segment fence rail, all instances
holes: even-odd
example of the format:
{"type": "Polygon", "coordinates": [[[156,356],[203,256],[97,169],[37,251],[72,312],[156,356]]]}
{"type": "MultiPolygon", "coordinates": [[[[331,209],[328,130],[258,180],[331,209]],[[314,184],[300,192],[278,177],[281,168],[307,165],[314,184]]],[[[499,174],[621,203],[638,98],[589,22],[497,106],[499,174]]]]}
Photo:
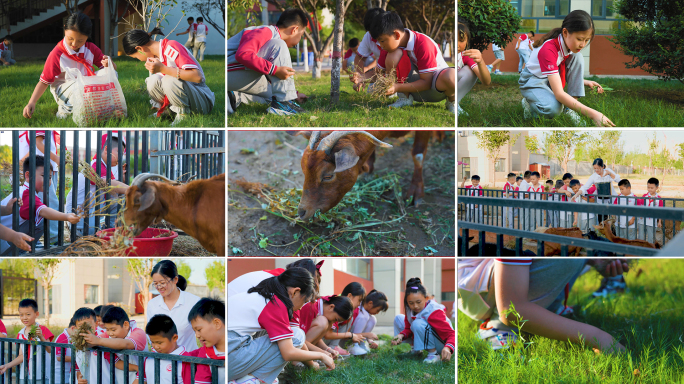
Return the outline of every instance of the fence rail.
{"type": "MultiPolygon", "coordinates": [[[[81,131],[73,131],[71,143],[66,142],[67,130],[58,130],[60,141],[58,152],[58,172],[54,175],[46,169],[43,178],[44,194],[42,201],[46,206],[64,212],[67,201],[67,166],[71,166],[71,191],[79,191],[78,164],[81,159],[89,163],[94,159],[103,159],[103,147],[112,148],[112,133],[117,132],[116,158],[112,159],[112,150],[106,152],[106,175],[113,175],[112,170],[116,169],[116,180],[126,184],[140,173],[155,173],[177,180],[186,181],[193,177],[204,179],[223,173],[225,166],[225,136],[223,131],[190,130],[112,131],[85,131],[85,148],[81,148],[81,131]],[[67,165],[66,151],[71,150],[73,162],[67,165]],[[107,135],[106,142],[102,143],[103,135],[107,135]],[[91,146],[95,137],[95,148],[91,146]],[[113,167],[112,160],[117,160],[113,167]]],[[[49,220],[43,219],[42,227],[43,245],[42,251],[36,249],[40,236],[36,236],[35,215],[36,177],[36,130],[25,131],[29,146],[29,178],[28,182],[29,200],[28,234],[35,239],[31,244],[31,255],[53,254],[59,252],[70,242],[75,242],[80,235],[72,225],[70,239],[65,239],[64,224],[57,225],[57,236],[54,240],[49,220]]],[[[19,156],[20,141],[23,131],[12,131],[12,161],[10,181],[13,196],[19,198],[19,181],[22,177],[23,160],[19,156]]],[[[115,212],[102,218],[95,214],[92,218],[87,215],[82,221],[82,234],[92,234],[97,229],[112,228],[114,224],[112,217],[123,207],[117,206],[115,212]]],[[[44,153],[51,153],[53,130],[44,130],[44,153]]],[[[12,229],[19,232],[19,206],[15,203],[12,214],[12,229]]],[[[112,196],[107,194],[96,201],[95,212],[112,196]]],[[[71,193],[71,206],[74,211],[79,203],[78,193],[71,193]]],[[[12,244],[4,255],[18,256],[19,250],[12,244]]],[[[86,180],[85,200],[89,199],[91,193],[86,180]]],[[[3,181],[0,176],[0,190],[3,181]]]]}
{"type": "MultiPolygon", "coordinates": [[[[132,384],[129,380],[129,366],[131,357],[135,357],[137,361],[137,367],[144,370],[144,363],[146,358],[153,358],[155,369],[154,384],[160,384],[160,363],[163,359],[175,362],[190,363],[191,382],[195,383],[195,376],[198,365],[206,365],[211,368],[211,384],[219,384],[218,376],[218,369],[226,367],[226,361],[195,357],[128,350],[117,350],[101,347],[86,349],[91,352],[97,352],[97,376],[93,384],[116,384],[115,365],[109,363],[109,383],[102,383],[103,353],[114,353],[123,355],[123,384],[132,384]]],[[[52,347],[50,354],[51,367],[55,367],[56,359],[56,348],[61,348],[61,356],[66,356],[66,349],[71,350],[72,363],[69,381],[65,381],[66,362],[63,358],[60,364],[60,383],[77,384],[76,373],[73,365],[76,354],[76,349],[73,345],[49,342],[31,341],[6,338],[0,338],[0,365],[7,364],[23,350],[24,362],[29,361],[29,348],[22,348],[22,345],[52,347]],[[16,346],[16,353],[12,352],[16,346]]],[[[21,366],[24,370],[23,375],[25,384],[36,384],[38,379],[45,383],[47,378],[51,384],[55,383],[55,370],[51,369],[48,375],[46,371],[46,353],[45,348],[40,348],[41,358],[41,377],[37,378],[37,358],[31,358],[31,364],[23,364],[7,370],[5,374],[0,375],[0,384],[12,384],[13,375],[16,384],[20,384],[21,366]],[[30,367],[32,380],[26,380],[29,376],[30,367]]],[[[172,364],[172,384],[179,384],[177,378],[177,364],[172,364]]]]}

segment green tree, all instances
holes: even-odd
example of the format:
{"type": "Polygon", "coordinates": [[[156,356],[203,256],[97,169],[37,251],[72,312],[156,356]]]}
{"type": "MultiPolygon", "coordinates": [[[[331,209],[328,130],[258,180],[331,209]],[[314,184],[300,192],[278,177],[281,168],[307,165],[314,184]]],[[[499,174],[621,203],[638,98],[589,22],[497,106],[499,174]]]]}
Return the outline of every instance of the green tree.
{"type": "Polygon", "coordinates": [[[222,293],[225,293],[226,281],[225,269],[225,265],[223,261],[215,260],[205,269],[205,276],[207,283],[207,285],[210,291],[217,287],[222,293]]]}
{"type": "Polygon", "coordinates": [[[54,258],[39,258],[35,259],[32,259],[34,266],[39,272],[38,279],[44,289],[44,315],[46,319],[46,326],[49,327],[50,321],[50,311],[49,292],[52,287],[52,283],[57,274],[61,260],[54,258]]]}
{"type": "Polygon", "coordinates": [[[227,5],[227,9],[228,11],[235,10],[240,10],[242,11],[253,8],[256,5],[260,4],[260,0],[229,0],[227,5]]]}
{"type": "Polygon", "coordinates": [[[649,169],[653,170],[653,160],[657,150],[660,145],[660,143],[657,139],[656,133],[654,130],[653,134],[653,138],[652,139],[648,139],[648,149],[649,165],[649,169]]]}
{"type": "Polygon", "coordinates": [[[176,265],[179,275],[183,276],[190,285],[190,281],[189,278],[192,272],[192,270],[189,264],[183,260],[181,259],[175,259],[177,260],[173,260],[176,265]]]}
{"type": "Polygon", "coordinates": [[[498,130],[489,130],[485,131],[477,131],[474,133],[478,140],[478,147],[484,150],[489,161],[489,182],[493,183],[495,180],[494,169],[495,163],[503,147],[507,144],[514,144],[520,135],[519,133],[512,135],[510,131],[498,130]]]}
{"type": "Polygon", "coordinates": [[[537,153],[540,151],[540,147],[537,136],[535,135],[527,135],[529,136],[525,136],[525,147],[531,154],[537,153]]]}
{"type": "Polygon", "coordinates": [[[567,163],[574,158],[574,151],[576,146],[579,145],[585,141],[590,137],[588,133],[580,133],[577,131],[555,131],[547,132],[543,142],[543,148],[548,159],[555,159],[559,161],[564,173],[567,173],[567,163]]]}
{"type": "Polygon", "coordinates": [[[458,18],[467,22],[471,33],[471,41],[468,43],[470,48],[484,51],[490,43],[494,42],[498,45],[504,48],[512,41],[521,24],[522,19],[518,14],[517,9],[512,6],[509,0],[458,0],[458,18]]]}
{"type": "Polygon", "coordinates": [[[5,276],[10,276],[30,278],[34,278],[35,265],[33,261],[35,259],[11,258],[2,258],[0,261],[0,268],[5,276]]]}
{"type": "MultiPolygon", "coordinates": [[[[144,310],[145,317],[147,317],[147,305],[150,299],[150,287],[152,283],[152,278],[150,275],[154,265],[159,261],[151,258],[142,259],[134,258],[130,258],[127,263],[126,267],[137,287],[140,292],[140,302],[144,310]]],[[[132,308],[135,309],[135,303],[132,308]]]]}
{"type": "Polygon", "coordinates": [[[595,139],[590,137],[586,142],[588,151],[589,159],[602,158],[612,167],[620,160],[622,159],[623,153],[624,143],[621,139],[621,131],[615,130],[608,130],[599,132],[599,137],[595,139]]]}

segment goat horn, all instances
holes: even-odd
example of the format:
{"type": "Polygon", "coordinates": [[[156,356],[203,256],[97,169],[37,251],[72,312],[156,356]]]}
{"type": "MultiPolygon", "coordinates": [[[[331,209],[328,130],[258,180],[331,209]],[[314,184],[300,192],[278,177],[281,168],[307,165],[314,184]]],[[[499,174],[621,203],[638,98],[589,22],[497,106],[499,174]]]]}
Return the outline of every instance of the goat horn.
{"type": "Polygon", "coordinates": [[[321,132],[319,131],[312,131],[309,141],[309,148],[312,150],[314,150],[314,146],[319,137],[321,132]]]}
{"type": "Polygon", "coordinates": [[[356,133],[361,134],[367,137],[373,141],[376,145],[382,147],[390,148],[393,146],[378,139],[372,135],[367,132],[363,131],[333,131],[327,136],[322,139],[317,149],[325,152],[329,154],[330,151],[334,146],[339,139],[345,136],[356,133]]]}
{"type": "Polygon", "coordinates": [[[131,185],[132,186],[142,187],[146,180],[152,178],[158,178],[167,183],[174,185],[178,185],[181,184],[177,182],[169,179],[161,175],[149,173],[142,173],[137,176],[134,179],[131,185]]]}

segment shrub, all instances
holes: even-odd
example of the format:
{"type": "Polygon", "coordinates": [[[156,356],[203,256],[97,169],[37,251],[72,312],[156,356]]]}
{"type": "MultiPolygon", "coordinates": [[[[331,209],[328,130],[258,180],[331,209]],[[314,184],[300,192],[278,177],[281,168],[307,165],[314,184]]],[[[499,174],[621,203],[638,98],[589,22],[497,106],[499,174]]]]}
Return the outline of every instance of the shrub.
{"type": "Polygon", "coordinates": [[[458,0],[458,19],[467,21],[471,34],[470,48],[477,49],[481,51],[485,50],[492,41],[503,48],[512,41],[515,34],[521,24],[522,18],[517,14],[517,10],[510,4],[509,0],[458,0]]]}

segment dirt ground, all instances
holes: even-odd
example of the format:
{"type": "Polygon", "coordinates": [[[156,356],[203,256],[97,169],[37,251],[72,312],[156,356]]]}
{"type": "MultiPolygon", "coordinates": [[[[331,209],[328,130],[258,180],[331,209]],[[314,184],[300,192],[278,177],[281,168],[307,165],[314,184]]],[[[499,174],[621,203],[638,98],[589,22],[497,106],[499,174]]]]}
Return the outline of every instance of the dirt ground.
{"type": "MultiPolygon", "coordinates": [[[[330,224],[317,222],[292,225],[286,220],[269,213],[261,208],[261,202],[251,195],[246,195],[234,181],[243,178],[249,182],[260,182],[280,190],[294,188],[301,189],[304,179],[301,169],[301,154],[308,141],[300,136],[293,137],[282,131],[228,131],[228,198],[228,256],[302,256],[319,255],[356,256],[455,256],[454,184],[455,138],[454,131],[448,132],[445,140],[440,144],[433,139],[428,149],[424,165],[425,195],[424,202],[418,207],[406,206],[406,216],[399,221],[364,228],[354,236],[333,236],[330,224]],[[263,246],[266,237],[268,247],[259,247],[260,240],[263,246]]],[[[360,176],[357,184],[391,172],[397,175],[403,192],[408,188],[413,171],[412,149],[413,133],[402,138],[387,139],[395,148],[378,150],[373,174],[360,176]]],[[[386,222],[395,218],[399,206],[384,196],[357,208],[375,212],[374,219],[386,222]]]]}

